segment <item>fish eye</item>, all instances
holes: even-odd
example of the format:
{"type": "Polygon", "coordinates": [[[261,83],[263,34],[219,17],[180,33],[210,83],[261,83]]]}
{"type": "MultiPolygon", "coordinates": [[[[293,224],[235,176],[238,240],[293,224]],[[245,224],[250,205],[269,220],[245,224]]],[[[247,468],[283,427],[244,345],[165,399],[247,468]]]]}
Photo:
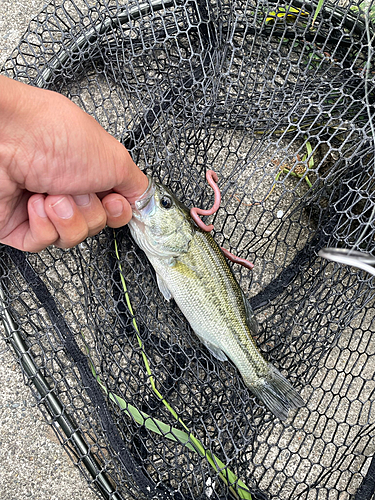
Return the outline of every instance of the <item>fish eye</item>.
{"type": "Polygon", "coordinates": [[[160,200],[160,204],[163,208],[168,209],[172,206],[173,203],[171,197],[167,195],[164,195],[160,200]]]}

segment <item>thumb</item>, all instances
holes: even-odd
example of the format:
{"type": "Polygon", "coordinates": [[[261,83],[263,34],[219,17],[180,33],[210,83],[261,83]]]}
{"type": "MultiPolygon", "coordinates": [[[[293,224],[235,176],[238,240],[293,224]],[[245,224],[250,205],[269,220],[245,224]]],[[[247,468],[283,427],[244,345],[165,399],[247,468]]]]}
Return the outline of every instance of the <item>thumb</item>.
{"type": "Polygon", "coordinates": [[[113,189],[113,190],[126,198],[130,204],[131,204],[141,196],[148,187],[148,178],[137,166],[131,158],[130,155],[124,146],[119,143],[120,153],[122,157],[122,161],[119,162],[120,168],[118,169],[117,182],[113,189]]]}

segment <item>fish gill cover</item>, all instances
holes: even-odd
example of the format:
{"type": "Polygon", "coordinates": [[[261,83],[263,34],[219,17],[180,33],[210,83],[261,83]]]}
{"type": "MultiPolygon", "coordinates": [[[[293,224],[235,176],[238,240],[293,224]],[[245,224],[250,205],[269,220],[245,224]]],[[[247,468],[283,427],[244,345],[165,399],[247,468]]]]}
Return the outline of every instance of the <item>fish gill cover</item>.
{"type": "Polygon", "coordinates": [[[2,245],[0,251],[0,289],[6,326],[5,334],[44,413],[66,449],[88,480],[105,498],[240,499],[360,500],[373,498],[375,479],[374,441],[375,344],[374,277],[363,271],[322,259],[317,253],[324,247],[352,248],[375,255],[375,171],[372,117],[374,108],[373,5],[353,2],[253,1],[167,0],[129,1],[57,0],[48,4],[32,23],[2,71],[11,78],[63,93],[93,116],[129,149],[135,161],[145,172],[171,188],[186,206],[211,207],[212,193],[205,180],[205,171],[215,169],[222,194],[221,207],[207,222],[213,222],[215,240],[236,255],[254,262],[254,271],[231,264],[236,279],[255,312],[260,327],[255,340],[261,352],[297,389],[306,403],[281,422],[248,390],[233,362],[217,360],[196,337],[178,307],[159,292],[154,270],[125,227],[115,232],[108,229],[67,252],[53,247],[37,254],[25,254],[2,245]]]}

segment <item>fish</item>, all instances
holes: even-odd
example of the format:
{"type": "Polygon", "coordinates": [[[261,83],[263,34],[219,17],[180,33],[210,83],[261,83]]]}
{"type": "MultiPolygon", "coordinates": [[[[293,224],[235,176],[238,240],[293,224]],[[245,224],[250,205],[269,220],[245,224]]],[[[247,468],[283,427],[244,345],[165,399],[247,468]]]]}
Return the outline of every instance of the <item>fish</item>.
{"type": "Polygon", "coordinates": [[[188,209],[174,194],[170,189],[149,176],[148,188],[132,205],[132,218],[129,223],[129,228],[134,241],[145,253],[155,271],[159,289],[168,302],[173,298],[198,338],[217,359],[224,362],[230,359],[239,371],[245,384],[252,393],[259,398],[276,417],[283,421],[287,419],[290,409],[298,408],[304,405],[304,400],[277,368],[263,358],[252,336],[258,334],[259,326],[249,301],[241,289],[222,251],[210,233],[202,230],[193,220],[188,209]]]}

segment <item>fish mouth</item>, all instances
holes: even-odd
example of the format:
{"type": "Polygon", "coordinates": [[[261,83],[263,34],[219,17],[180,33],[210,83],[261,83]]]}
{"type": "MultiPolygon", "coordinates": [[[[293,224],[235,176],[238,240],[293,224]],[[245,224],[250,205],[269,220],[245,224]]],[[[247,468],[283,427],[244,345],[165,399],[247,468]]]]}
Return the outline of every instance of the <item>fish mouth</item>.
{"type": "Polygon", "coordinates": [[[155,197],[154,199],[155,191],[155,183],[153,179],[148,175],[148,186],[144,192],[135,202],[131,204],[131,207],[133,212],[133,216],[139,220],[141,220],[146,217],[150,216],[155,209],[155,197]]]}

